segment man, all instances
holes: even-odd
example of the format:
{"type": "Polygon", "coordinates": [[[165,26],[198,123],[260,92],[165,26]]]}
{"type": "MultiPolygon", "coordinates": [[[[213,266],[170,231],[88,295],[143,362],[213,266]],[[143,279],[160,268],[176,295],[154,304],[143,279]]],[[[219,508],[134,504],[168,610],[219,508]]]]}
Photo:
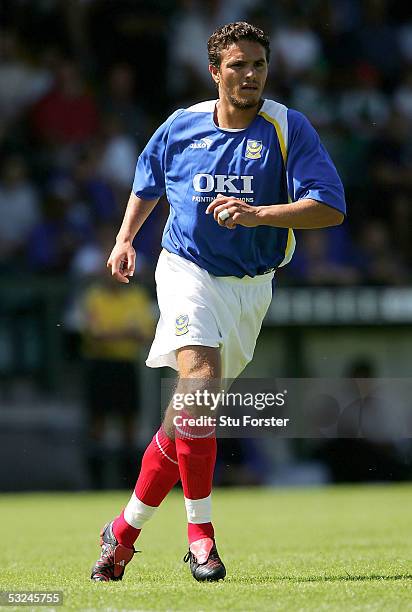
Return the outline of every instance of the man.
{"type": "MultiPolygon", "coordinates": [[[[268,39],[262,31],[242,21],[219,28],[208,40],[209,68],[220,98],[176,111],[156,132],[138,159],[133,188],[122,225],[107,265],[118,281],[127,283],[134,272],[135,258],[132,240],[164,191],[170,203],[170,215],[165,227],[156,275],[160,317],[155,337],[147,362],[148,367],[170,366],[178,370],[179,385],[186,389],[188,381],[205,389],[224,378],[236,378],[251,359],[263,318],[271,301],[274,270],[291,260],[294,248],[293,228],[318,228],[339,224],[344,220],[345,206],[342,184],[330,159],[313,128],[301,114],[273,101],[261,98],[267,76],[269,53],[268,39]]],[[[195,579],[212,581],[224,578],[226,570],[217,553],[211,516],[211,487],[216,455],[216,441],[212,428],[201,432],[173,426],[170,406],[161,427],[146,450],[134,492],[124,511],[103,529],[102,536],[102,554],[92,571],[93,580],[119,580],[134,551],[133,545],[142,527],[177,481],[181,479],[187,512],[190,568],[195,579]]],[[[186,414],[196,414],[192,408],[185,406],[186,414]]]]}
{"type": "MultiPolygon", "coordinates": [[[[107,275],[106,267],[100,278],[85,290],[79,304],[79,312],[82,322],[82,347],[84,359],[85,405],[88,417],[89,435],[87,459],[92,486],[98,489],[103,488],[103,477],[107,467],[107,462],[112,460],[105,447],[104,441],[108,418],[115,415],[122,443],[118,452],[119,474],[128,478],[134,473],[134,465],[136,461],[135,435],[137,411],[140,407],[141,392],[138,374],[138,357],[143,346],[152,335],[154,327],[151,299],[147,290],[142,286],[135,285],[131,290],[107,275]]],[[[128,487],[133,483],[127,479],[128,487]]]]}

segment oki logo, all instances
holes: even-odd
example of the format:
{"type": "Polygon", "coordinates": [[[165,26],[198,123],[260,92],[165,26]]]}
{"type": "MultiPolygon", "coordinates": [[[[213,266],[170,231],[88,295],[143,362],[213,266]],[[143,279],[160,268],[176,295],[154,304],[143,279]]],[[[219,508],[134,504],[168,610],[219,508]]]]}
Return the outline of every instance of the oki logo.
{"type": "Polygon", "coordinates": [[[245,176],[231,175],[212,175],[204,173],[200,174],[196,174],[193,179],[193,187],[198,192],[209,192],[216,191],[220,193],[225,193],[229,192],[234,193],[253,193],[252,184],[253,176],[249,175],[245,176]]]}

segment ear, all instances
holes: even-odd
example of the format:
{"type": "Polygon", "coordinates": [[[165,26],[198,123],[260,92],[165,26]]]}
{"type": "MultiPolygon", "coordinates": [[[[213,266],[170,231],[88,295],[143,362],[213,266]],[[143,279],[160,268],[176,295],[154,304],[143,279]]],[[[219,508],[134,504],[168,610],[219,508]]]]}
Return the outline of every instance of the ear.
{"type": "Polygon", "coordinates": [[[220,80],[220,74],[219,69],[214,66],[210,64],[209,65],[209,71],[215,83],[218,85],[220,80]]]}

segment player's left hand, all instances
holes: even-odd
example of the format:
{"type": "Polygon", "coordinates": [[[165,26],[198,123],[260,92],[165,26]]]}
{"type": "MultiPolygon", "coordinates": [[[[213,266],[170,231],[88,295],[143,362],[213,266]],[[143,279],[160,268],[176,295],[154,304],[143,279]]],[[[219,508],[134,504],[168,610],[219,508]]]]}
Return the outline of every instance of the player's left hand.
{"type": "Polygon", "coordinates": [[[252,206],[244,202],[233,197],[224,196],[220,194],[207,206],[206,214],[212,213],[216,222],[221,226],[231,229],[235,229],[238,224],[246,227],[255,227],[259,225],[258,211],[260,210],[260,206],[252,206]],[[219,217],[219,213],[224,210],[226,210],[230,216],[224,221],[219,217]]]}

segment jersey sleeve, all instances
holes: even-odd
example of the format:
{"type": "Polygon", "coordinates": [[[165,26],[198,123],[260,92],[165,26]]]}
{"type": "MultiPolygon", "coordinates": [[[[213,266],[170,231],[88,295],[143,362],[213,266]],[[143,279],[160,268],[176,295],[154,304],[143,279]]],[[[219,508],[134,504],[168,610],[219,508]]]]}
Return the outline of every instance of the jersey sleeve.
{"type": "Polygon", "coordinates": [[[306,198],[317,200],[338,210],[346,215],[346,207],[344,189],[336,169],[328,153],[322,144],[316,131],[304,115],[297,111],[288,109],[288,150],[286,170],[289,194],[294,201],[306,198]]]}
{"type": "Polygon", "coordinates": [[[165,193],[165,161],[166,151],[170,128],[175,118],[183,111],[179,109],[172,114],[156,131],[152,136],[146,146],[138,157],[132,189],[135,195],[143,199],[150,200],[154,200],[159,198],[165,193]]]}

